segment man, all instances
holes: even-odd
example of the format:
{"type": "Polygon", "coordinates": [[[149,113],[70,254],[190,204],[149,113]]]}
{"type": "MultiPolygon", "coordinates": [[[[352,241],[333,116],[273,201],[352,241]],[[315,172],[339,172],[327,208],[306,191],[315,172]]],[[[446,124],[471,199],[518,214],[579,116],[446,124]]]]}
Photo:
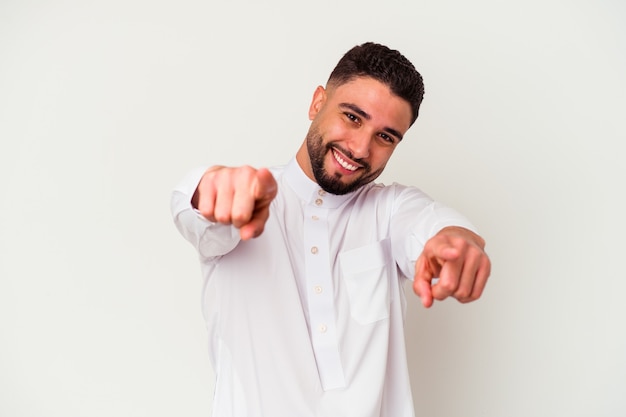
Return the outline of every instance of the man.
{"type": "Polygon", "coordinates": [[[203,312],[210,338],[210,356],[216,375],[213,416],[318,417],[401,417],[414,415],[407,366],[403,326],[405,307],[403,284],[409,278],[424,306],[430,307],[433,301],[453,297],[464,303],[480,297],[490,272],[490,262],[484,251],[484,242],[462,215],[437,203],[416,188],[399,185],[384,186],[373,183],[416,118],[423,95],[422,77],[403,55],[382,45],[367,42],[348,51],[335,67],[325,87],[316,87],[309,111],[310,129],[295,157],[286,166],[269,169],[215,166],[192,175],[172,193],[172,212],[179,231],[198,249],[204,278],[203,312]]]}

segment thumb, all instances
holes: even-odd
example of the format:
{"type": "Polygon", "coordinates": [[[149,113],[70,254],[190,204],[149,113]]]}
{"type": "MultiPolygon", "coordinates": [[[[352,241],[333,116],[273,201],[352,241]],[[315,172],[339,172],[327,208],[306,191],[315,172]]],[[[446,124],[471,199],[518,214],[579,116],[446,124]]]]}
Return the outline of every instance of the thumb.
{"type": "Polygon", "coordinates": [[[273,176],[269,170],[265,168],[259,168],[256,173],[256,180],[253,184],[253,195],[255,200],[268,202],[272,200],[276,195],[277,191],[277,184],[273,176]]]}
{"type": "Polygon", "coordinates": [[[264,168],[260,168],[255,174],[255,178],[252,184],[252,195],[255,201],[252,216],[247,224],[243,225],[240,229],[240,236],[242,240],[246,240],[257,237],[263,232],[265,224],[269,216],[269,209],[272,201],[277,193],[277,184],[271,172],[264,168]]]}

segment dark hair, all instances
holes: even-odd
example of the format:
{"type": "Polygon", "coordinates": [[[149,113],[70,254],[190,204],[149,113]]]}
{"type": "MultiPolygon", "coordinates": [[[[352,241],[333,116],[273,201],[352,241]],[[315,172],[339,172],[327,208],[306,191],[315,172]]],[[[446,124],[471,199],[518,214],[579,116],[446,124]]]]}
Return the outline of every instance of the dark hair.
{"type": "Polygon", "coordinates": [[[337,86],[347,83],[355,78],[364,76],[373,78],[387,85],[394,94],[408,102],[412,110],[411,126],[418,117],[419,109],[424,93],[424,86],[422,77],[410,61],[399,52],[377,43],[367,42],[352,48],[342,57],[332,72],[328,80],[328,86],[337,86]]]}

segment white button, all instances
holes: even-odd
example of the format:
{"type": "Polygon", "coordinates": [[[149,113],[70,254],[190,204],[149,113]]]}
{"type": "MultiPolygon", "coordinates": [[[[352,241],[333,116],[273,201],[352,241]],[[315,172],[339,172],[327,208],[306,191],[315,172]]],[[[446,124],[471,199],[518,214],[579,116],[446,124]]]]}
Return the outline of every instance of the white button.
{"type": "Polygon", "coordinates": [[[314,287],[314,290],[316,294],[321,294],[323,290],[321,286],[320,287],[319,285],[314,287]]]}
{"type": "Polygon", "coordinates": [[[321,333],[325,333],[327,330],[327,326],[325,324],[321,324],[318,329],[319,329],[320,334],[321,333]]]}
{"type": "Polygon", "coordinates": [[[321,188],[318,192],[318,195],[323,196],[327,193],[323,190],[321,188]]]}
{"type": "Polygon", "coordinates": [[[317,254],[318,252],[318,248],[315,246],[314,245],[311,249],[311,253],[313,254],[317,254]]]}
{"type": "Polygon", "coordinates": [[[319,198],[315,200],[315,204],[319,206],[321,206],[323,204],[323,200],[320,198],[319,198]]]}

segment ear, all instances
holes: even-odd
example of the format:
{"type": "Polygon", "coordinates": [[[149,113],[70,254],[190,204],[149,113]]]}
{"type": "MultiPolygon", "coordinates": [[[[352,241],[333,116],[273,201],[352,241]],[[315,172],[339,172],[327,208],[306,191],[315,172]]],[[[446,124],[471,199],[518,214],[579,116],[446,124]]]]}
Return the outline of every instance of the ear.
{"type": "Polygon", "coordinates": [[[315,91],[313,95],[312,101],[310,105],[309,112],[309,119],[312,120],[316,117],[320,110],[323,106],[326,100],[326,90],[322,86],[318,86],[315,91]]]}

